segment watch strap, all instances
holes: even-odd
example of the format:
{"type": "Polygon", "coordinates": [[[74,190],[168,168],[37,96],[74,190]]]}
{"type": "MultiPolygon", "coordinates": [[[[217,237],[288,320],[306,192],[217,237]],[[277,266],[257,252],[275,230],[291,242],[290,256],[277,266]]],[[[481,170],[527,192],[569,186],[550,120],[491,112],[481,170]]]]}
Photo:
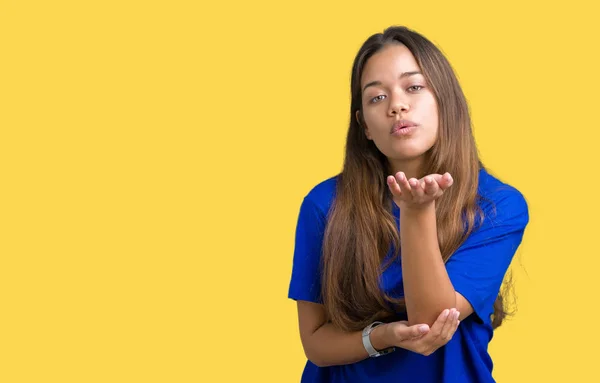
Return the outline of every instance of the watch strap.
{"type": "Polygon", "coordinates": [[[390,353],[396,350],[394,347],[387,348],[379,351],[374,348],[370,340],[370,334],[374,328],[384,323],[377,321],[372,323],[363,329],[362,336],[362,341],[365,348],[370,357],[376,357],[390,353]]]}

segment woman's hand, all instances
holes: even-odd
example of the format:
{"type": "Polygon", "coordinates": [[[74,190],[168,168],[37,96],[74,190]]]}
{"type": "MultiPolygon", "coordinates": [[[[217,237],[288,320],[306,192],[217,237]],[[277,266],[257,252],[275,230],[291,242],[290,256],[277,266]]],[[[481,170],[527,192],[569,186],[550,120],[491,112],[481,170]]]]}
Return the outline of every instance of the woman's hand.
{"type": "Polygon", "coordinates": [[[409,326],[407,321],[390,322],[384,331],[388,332],[384,335],[389,338],[394,346],[406,349],[425,356],[429,356],[435,351],[446,344],[452,337],[456,331],[460,322],[458,319],[459,313],[456,309],[444,310],[430,329],[427,325],[419,325],[409,326]],[[419,328],[427,328],[426,332],[421,332],[419,328]]]}
{"type": "Polygon", "coordinates": [[[403,172],[398,172],[393,176],[391,175],[387,177],[387,183],[393,196],[394,202],[399,206],[404,206],[410,208],[423,208],[434,202],[438,198],[453,184],[453,180],[449,172],[443,175],[435,174],[428,175],[419,180],[415,178],[407,179],[403,172]]]}

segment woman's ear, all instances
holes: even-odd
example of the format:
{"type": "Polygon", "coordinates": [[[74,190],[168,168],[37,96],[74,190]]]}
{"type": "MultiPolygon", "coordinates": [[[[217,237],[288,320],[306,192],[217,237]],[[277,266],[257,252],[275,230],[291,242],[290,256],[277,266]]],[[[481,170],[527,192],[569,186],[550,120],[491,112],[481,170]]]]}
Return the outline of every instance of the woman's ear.
{"type": "Polygon", "coordinates": [[[356,119],[359,125],[359,126],[363,128],[366,136],[369,140],[372,140],[372,138],[368,129],[368,128],[362,119],[360,113],[361,112],[357,110],[355,116],[356,119]]]}

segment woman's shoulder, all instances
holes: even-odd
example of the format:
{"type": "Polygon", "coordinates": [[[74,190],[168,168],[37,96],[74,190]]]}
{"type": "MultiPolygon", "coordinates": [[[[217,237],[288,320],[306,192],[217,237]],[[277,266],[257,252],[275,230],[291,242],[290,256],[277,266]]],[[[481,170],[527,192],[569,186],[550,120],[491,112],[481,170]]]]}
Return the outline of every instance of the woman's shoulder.
{"type": "Polygon", "coordinates": [[[338,174],[320,181],[311,187],[304,197],[304,201],[312,204],[318,208],[322,213],[326,215],[335,197],[337,182],[339,175],[338,174]]]}
{"type": "Polygon", "coordinates": [[[486,216],[492,216],[498,218],[509,219],[520,218],[520,220],[528,221],[528,204],[526,198],[522,192],[514,186],[502,180],[491,173],[488,169],[482,168],[479,174],[479,178],[478,193],[480,197],[480,205],[486,216]]]}

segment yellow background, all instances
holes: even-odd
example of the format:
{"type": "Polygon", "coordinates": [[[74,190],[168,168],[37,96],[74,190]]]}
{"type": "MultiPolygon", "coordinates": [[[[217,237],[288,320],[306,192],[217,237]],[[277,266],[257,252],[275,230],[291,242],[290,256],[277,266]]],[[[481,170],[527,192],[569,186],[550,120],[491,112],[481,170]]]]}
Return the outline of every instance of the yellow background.
{"type": "Polygon", "coordinates": [[[305,362],[297,328],[295,302],[287,300],[295,225],[302,197],[318,182],[340,171],[349,113],[349,78],[352,61],[363,39],[393,23],[415,28],[440,46],[456,70],[471,107],[476,137],[483,160],[498,175],[521,190],[529,200],[531,223],[514,265],[519,309],[517,316],[498,330],[490,346],[498,382],[596,382],[599,335],[596,315],[598,271],[598,107],[597,10],[585,2],[422,2],[416,1],[300,2],[66,1],[2,1],[0,7],[0,223],[0,382],[298,382],[305,362]]]}

